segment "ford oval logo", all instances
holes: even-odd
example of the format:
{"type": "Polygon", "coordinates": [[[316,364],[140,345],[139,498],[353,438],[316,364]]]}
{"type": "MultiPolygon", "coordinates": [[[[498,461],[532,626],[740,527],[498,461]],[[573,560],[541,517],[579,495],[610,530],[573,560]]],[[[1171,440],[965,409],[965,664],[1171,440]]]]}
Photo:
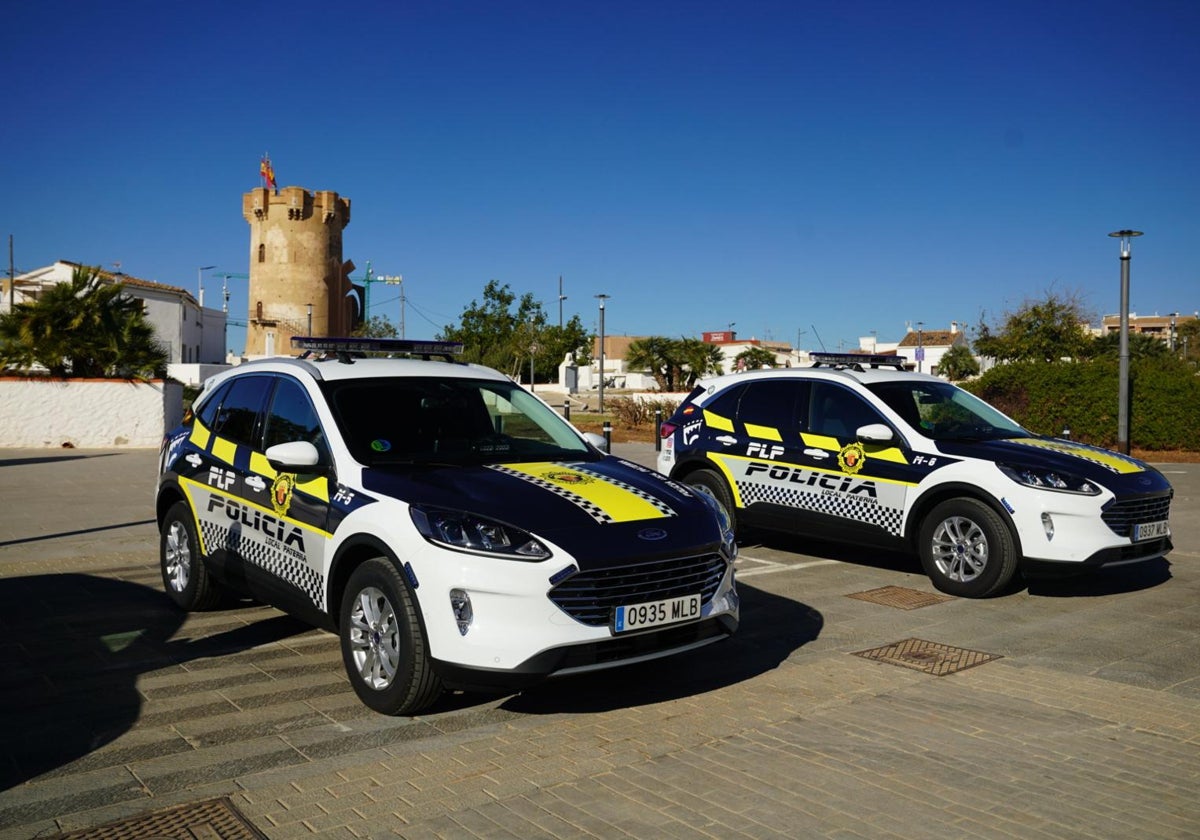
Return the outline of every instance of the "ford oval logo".
{"type": "Polygon", "coordinates": [[[640,539],[651,541],[656,541],[665,539],[668,535],[666,530],[659,528],[646,528],[639,531],[637,535],[640,539]]]}

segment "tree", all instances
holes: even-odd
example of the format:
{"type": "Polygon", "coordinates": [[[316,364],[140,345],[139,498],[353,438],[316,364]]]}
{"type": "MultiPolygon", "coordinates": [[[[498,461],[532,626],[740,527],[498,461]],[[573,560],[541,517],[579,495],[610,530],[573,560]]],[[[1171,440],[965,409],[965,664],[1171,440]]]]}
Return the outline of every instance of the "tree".
{"type": "Polygon", "coordinates": [[[964,344],[954,344],[942,357],[938,366],[938,371],[946,376],[952,381],[957,381],[976,375],[980,372],[980,365],[968,346],[964,344]]]}
{"type": "Polygon", "coordinates": [[[1076,295],[1063,296],[1049,291],[1043,301],[1027,301],[1017,311],[1006,314],[1003,324],[994,328],[981,318],[974,349],[981,355],[1005,362],[1022,361],[1052,362],[1086,357],[1091,338],[1084,328],[1089,319],[1080,300],[1076,295]]]}
{"type": "Polygon", "coordinates": [[[762,368],[774,368],[776,364],[776,355],[762,346],[751,346],[735,356],[735,365],[738,370],[754,370],[762,368]]]}
{"type": "MultiPolygon", "coordinates": [[[[1170,348],[1166,342],[1155,336],[1143,333],[1130,332],[1128,336],[1128,351],[1131,359],[1138,358],[1167,357],[1170,353],[1170,348]]],[[[1119,358],[1120,336],[1119,332],[1112,332],[1094,338],[1088,348],[1088,356],[1092,358],[1119,358]]]]}
{"type": "Polygon", "coordinates": [[[1176,330],[1176,346],[1179,357],[1185,360],[1194,360],[1200,357],[1200,319],[1194,318],[1179,323],[1176,330]]]}
{"type": "Polygon", "coordinates": [[[385,317],[375,315],[355,328],[351,334],[356,337],[373,338],[398,338],[398,331],[391,321],[385,317]]]}
{"type": "Polygon", "coordinates": [[[631,342],[624,359],[630,369],[647,371],[654,377],[659,389],[666,392],[672,392],[691,389],[698,378],[706,374],[719,371],[724,356],[716,345],[689,338],[674,339],[658,336],[653,336],[631,342]]]}
{"type": "Polygon", "coordinates": [[[167,355],[155,338],[153,327],[146,321],[142,302],[126,294],[122,283],[102,283],[98,269],[80,266],[74,270],[71,281],[49,287],[37,301],[16,304],[12,310],[0,317],[0,366],[25,369],[36,366],[44,367],[51,375],[61,377],[152,377],[165,375],[167,355]]]}

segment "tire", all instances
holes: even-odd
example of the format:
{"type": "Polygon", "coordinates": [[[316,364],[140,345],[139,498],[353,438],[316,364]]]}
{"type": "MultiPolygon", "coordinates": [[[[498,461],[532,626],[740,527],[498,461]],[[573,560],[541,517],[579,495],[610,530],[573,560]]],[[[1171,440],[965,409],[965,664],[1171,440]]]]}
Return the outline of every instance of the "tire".
{"type": "Polygon", "coordinates": [[[712,498],[722,506],[730,520],[736,527],[736,510],[734,506],[731,492],[723,477],[708,469],[699,469],[689,474],[683,478],[683,483],[695,490],[712,498]]]}
{"type": "Polygon", "coordinates": [[[191,509],[185,501],[178,501],[170,508],[164,520],[160,533],[160,566],[165,591],[178,606],[187,611],[200,611],[210,609],[221,600],[222,590],[209,572],[200,553],[200,549],[191,509]]]}
{"type": "Polygon", "coordinates": [[[429,706],[442,692],[441,681],[434,672],[427,642],[413,597],[394,564],[381,556],[364,562],[350,576],[341,602],[339,633],[344,664],[350,681],[357,695],[370,708],[386,715],[412,715],[429,706]]]}
{"type": "Polygon", "coordinates": [[[1007,524],[991,507],[976,499],[962,498],[945,501],[935,506],[922,523],[919,538],[919,549],[922,565],[936,588],[951,595],[970,598],[985,598],[997,593],[1009,584],[1017,570],[1018,556],[1015,539],[1007,524]]]}

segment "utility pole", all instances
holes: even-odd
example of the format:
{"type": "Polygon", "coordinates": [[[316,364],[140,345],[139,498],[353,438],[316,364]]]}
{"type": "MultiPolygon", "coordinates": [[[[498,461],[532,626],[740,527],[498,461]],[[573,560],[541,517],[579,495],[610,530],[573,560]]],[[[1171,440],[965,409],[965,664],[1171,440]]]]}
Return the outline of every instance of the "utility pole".
{"type": "Polygon", "coordinates": [[[15,305],[15,273],[13,253],[13,235],[9,234],[9,311],[11,312],[15,305]]]}
{"type": "Polygon", "coordinates": [[[604,371],[605,359],[605,350],[604,346],[605,336],[605,301],[611,297],[606,294],[598,294],[594,296],[599,300],[599,370],[598,411],[603,414],[604,408],[604,385],[605,375],[604,371]]]}
{"type": "Polygon", "coordinates": [[[558,298],[559,310],[558,325],[560,329],[563,327],[563,301],[568,298],[563,293],[563,279],[561,274],[559,278],[558,298]]]}

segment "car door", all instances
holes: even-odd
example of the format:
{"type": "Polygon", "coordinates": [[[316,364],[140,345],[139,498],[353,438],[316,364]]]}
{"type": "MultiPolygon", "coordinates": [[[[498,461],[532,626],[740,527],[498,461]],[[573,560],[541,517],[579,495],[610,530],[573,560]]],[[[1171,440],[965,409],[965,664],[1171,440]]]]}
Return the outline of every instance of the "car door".
{"type": "Polygon", "coordinates": [[[913,468],[906,444],[894,426],[866,399],[840,382],[813,381],[806,408],[800,412],[803,418],[800,436],[803,446],[799,459],[806,473],[801,481],[804,506],[834,538],[860,542],[887,542],[901,537],[906,499],[921,477],[921,471],[913,468]],[[860,438],[858,430],[871,425],[882,425],[892,430],[893,438],[886,442],[874,442],[860,438]]]}

